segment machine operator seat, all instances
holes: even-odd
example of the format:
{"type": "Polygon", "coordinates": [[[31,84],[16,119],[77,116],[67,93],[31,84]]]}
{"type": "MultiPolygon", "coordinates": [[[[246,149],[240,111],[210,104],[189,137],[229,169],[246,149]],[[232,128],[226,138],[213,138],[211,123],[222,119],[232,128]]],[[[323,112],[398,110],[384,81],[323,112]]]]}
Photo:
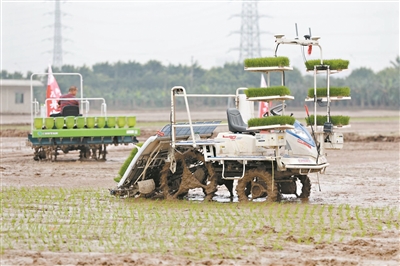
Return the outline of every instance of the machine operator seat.
{"type": "Polygon", "coordinates": [[[247,133],[254,134],[258,132],[258,131],[251,130],[247,130],[247,124],[244,122],[242,117],[238,109],[234,108],[228,108],[227,111],[227,116],[229,132],[230,131],[234,133],[247,133]]]}
{"type": "Polygon", "coordinates": [[[79,106],[75,106],[69,105],[71,106],[67,106],[63,107],[61,114],[63,116],[81,116],[81,114],[79,112],[79,106]]]}

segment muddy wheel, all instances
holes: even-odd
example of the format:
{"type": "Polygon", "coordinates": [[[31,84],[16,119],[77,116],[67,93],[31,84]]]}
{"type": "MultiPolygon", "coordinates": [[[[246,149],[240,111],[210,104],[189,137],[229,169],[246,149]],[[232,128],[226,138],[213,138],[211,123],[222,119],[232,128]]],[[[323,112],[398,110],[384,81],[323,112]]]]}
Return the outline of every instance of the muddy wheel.
{"type": "Polygon", "coordinates": [[[161,171],[161,186],[163,193],[165,199],[173,199],[182,198],[187,194],[190,189],[197,188],[201,188],[206,189],[206,185],[202,184],[201,180],[203,179],[202,175],[200,171],[192,173],[188,165],[192,165],[193,161],[197,161],[198,155],[191,151],[182,154],[178,153],[175,154],[176,166],[176,170],[173,174],[170,169],[171,163],[166,162],[161,171]]]}
{"type": "Polygon", "coordinates": [[[301,176],[299,178],[302,184],[302,191],[299,197],[300,198],[309,198],[309,197],[311,193],[311,182],[308,176],[301,176]]]}
{"type": "MultiPolygon", "coordinates": [[[[222,179],[222,178],[221,174],[216,172],[215,165],[212,163],[208,162],[204,164],[207,169],[208,175],[208,176],[206,180],[207,181],[202,183],[207,186],[206,187],[203,191],[205,195],[205,200],[210,202],[215,195],[215,194],[218,190],[217,186],[223,185],[227,188],[230,194],[230,198],[231,202],[234,196],[233,190],[234,184],[234,180],[232,180],[222,179]]],[[[252,186],[249,186],[249,192],[251,187],[252,186]]],[[[247,189],[246,192],[247,194],[247,189]]]]}
{"type": "Polygon", "coordinates": [[[46,151],[42,148],[44,147],[37,147],[39,148],[35,148],[34,156],[34,160],[37,161],[46,159],[46,151]]]}
{"type": "Polygon", "coordinates": [[[175,173],[172,173],[170,169],[171,164],[170,162],[166,162],[163,167],[161,171],[161,178],[160,176],[161,184],[161,188],[165,199],[172,199],[178,190],[179,190],[180,184],[182,180],[181,176],[182,172],[182,168],[180,168],[178,161],[177,164],[175,173]]]}
{"type": "Polygon", "coordinates": [[[254,199],[263,197],[268,196],[267,199],[269,201],[276,201],[278,197],[278,187],[276,182],[272,183],[272,178],[271,174],[263,170],[257,169],[251,169],[246,172],[243,178],[239,180],[236,189],[238,195],[239,201],[243,202],[249,200],[248,195],[253,196],[250,198],[254,199]]]}
{"type": "Polygon", "coordinates": [[[104,161],[106,160],[107,150],[107,144],[102,144],[104,145],[99,147],[102,147],[99,152],[99,160],[101,155],[101,160],[105,160],[104,161]]]}
{"type": "Polygon", "coordinates": [[[53,146],[49,146],[46,150],[46,158],[52,162],[54,162],[54,153],[55,149],[54,151],[53,146]]]}
{"type": "Polygon", "coordinates": [[[280,186],[279,189],[280,193],[285,194],[296,194],[297,186],[295,181],[291,180],[292,181],[284,182],[280,183],[279,186],[280,186]]]}
{"type": "Polygon", "coordinates": [[[60,146],[55,146],[55,149],[54,147],[52,154],[53,152],[54,159],[53,157],[53,161],[57,161],[57,158],[59,154],[59,150],[61,153],[61,149],[60,146]]]}
{"type": "Polygon", "coordinates": [[[216,190],[217,192],[217,187],[218,183],[217,181],[218,179],[217,174],[213,173],[208,179],[209,179],[205,189],[203,189],[205,196],[204,200],[207,201],[212,201],[213,196],[214,197],[216,190]]]}

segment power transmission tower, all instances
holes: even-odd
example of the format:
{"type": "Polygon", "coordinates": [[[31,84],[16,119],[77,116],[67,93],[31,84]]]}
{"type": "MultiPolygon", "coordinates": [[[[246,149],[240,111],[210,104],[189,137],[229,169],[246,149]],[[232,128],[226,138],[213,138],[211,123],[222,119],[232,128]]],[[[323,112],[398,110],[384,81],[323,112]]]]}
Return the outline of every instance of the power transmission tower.
{"type": "Polygon", "coordinates": [[[265,33],[259,30],[259,18],[264,17],[259,15],[257,6],[259,0],[255,0],[251,1],[242,1],[242,10],[240,15],[233,15],[236,16],[240,16],[241,20],[241,26],[240,31],[236,31],[232,33],[240,33],[240,47],[232,50],[239,50],[239,62],[243,62],[244,59],[247,58],[261,57],[261,50],[263,50],[260,45],[260,34],[265,33]]]}
{"type": "Polygon", "coordinates": [[[62,34],[61,32],[62,28],[61,19],[60,0],[55,0],[55,10],[54,15],[55,13],[54,28],[54,34],[53,55],[53,66],[59,68],[63,65],[63,60],[62,39],[62,34]]]}

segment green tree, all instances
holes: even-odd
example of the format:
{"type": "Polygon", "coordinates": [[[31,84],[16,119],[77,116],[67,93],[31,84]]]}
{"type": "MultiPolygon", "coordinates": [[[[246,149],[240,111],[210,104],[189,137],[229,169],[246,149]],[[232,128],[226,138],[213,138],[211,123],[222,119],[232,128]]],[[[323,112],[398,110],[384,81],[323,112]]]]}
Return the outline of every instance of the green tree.
{"type": "Polygon", "coordinates": [[[371,98],[376,90],[376,77],[374,73],[371,69],[365,68],[361,68],[353,70],[346,80],[347,86],[349,86],[351,90],[352,102],[351,106],[356,106],[364,108],[367,101],[368,105],[373,105],[372,100],[375,100],[375,97],[371,98]]]}

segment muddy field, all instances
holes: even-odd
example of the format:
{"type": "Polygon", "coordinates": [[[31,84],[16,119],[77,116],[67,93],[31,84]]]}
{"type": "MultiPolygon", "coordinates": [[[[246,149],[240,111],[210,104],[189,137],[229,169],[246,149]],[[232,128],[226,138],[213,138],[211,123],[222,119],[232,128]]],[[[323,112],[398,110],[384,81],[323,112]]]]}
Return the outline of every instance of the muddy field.
{"type": "MultiPolygon", "coordinates": [[[[341,241],[304,243],[300,241],[290,241],[290,235],[286,239],[284,247],[276,249],[258,242],[256,249],[238,257],[220,256],[194,259],[189,256],[176,255],[172,252],[160,253],[156,252],[146,253],[133,249],[129,253],[115,254],[97,251],[89,252],[54,251],[22,247],[9,248],[2,246],[1,265],[158,265],[287,265],[399,265],[400,261],[399,227],[391,227],[377,232],[373,231],[367,236],[346,237],[341,241]]],[[[349,116],[357,118],[350,128],[343,130],[345,137],[345,146],[341,151],[328,151],[328,159],[330,166],[324,175],[311,174],[312,192],[308,203],[300,203],[294,198],[285,198],[283,204],[301,204],[301,208],[307,206],[342,206],[346,204],[355,208],[394,208],[396,213],[394,221],[398,226],[400,197],[399,188],[400,173],[399,168],[399,119],[389,119],[398,116],[398,112],[359,112],[349,116]]],[[[120,203],[108,195],[107,189],[117,186],[113,179],[134,146],[108,146],[107,161],[103,162],[92,160],[78,161],[78,153],[61,154],[56,162],[37,162],[32,159],[32,149],[26,145],[26,137],[22,137],[11,130],[1,130],[1,163],[0,170],[2,190],[12,188],[39,188],[92,189],[100,191],[105,204],[115,205],[120,203]]],[[[216,204],[223,205],[228,199],[227,190],[222,186],[214,199],[216,204]]],[[[138,122],[151,120],[155,121],[164,114],[138,114],[138,122]]],[[[142,134],[138,140],[143,141],[150,135],[155,134],[159,127],[142,128],[142,134]]],[[[21,121],[21,117],[2,116],[2,124],[12,124],[12,121],[21,121]]],[[[227,238],[226,241],[242,246],[241,236],[227,238]]],[[[247,205],[243,206],[234,200],[233,204],[239,205],[241,209],[252,208],[247,205]]],[[[202,197],[195,190],[191,197],[197,199],[202,197]]],[[[2,223],[8,221],[2,216],[2,223]]],[[[184,245],[181,249],[190,249],[184,245]]],[[[2,229],[2,240],[5,233],[2,229]]],[[[182,213],[183,219],[187,215],[182,213]]]]}

